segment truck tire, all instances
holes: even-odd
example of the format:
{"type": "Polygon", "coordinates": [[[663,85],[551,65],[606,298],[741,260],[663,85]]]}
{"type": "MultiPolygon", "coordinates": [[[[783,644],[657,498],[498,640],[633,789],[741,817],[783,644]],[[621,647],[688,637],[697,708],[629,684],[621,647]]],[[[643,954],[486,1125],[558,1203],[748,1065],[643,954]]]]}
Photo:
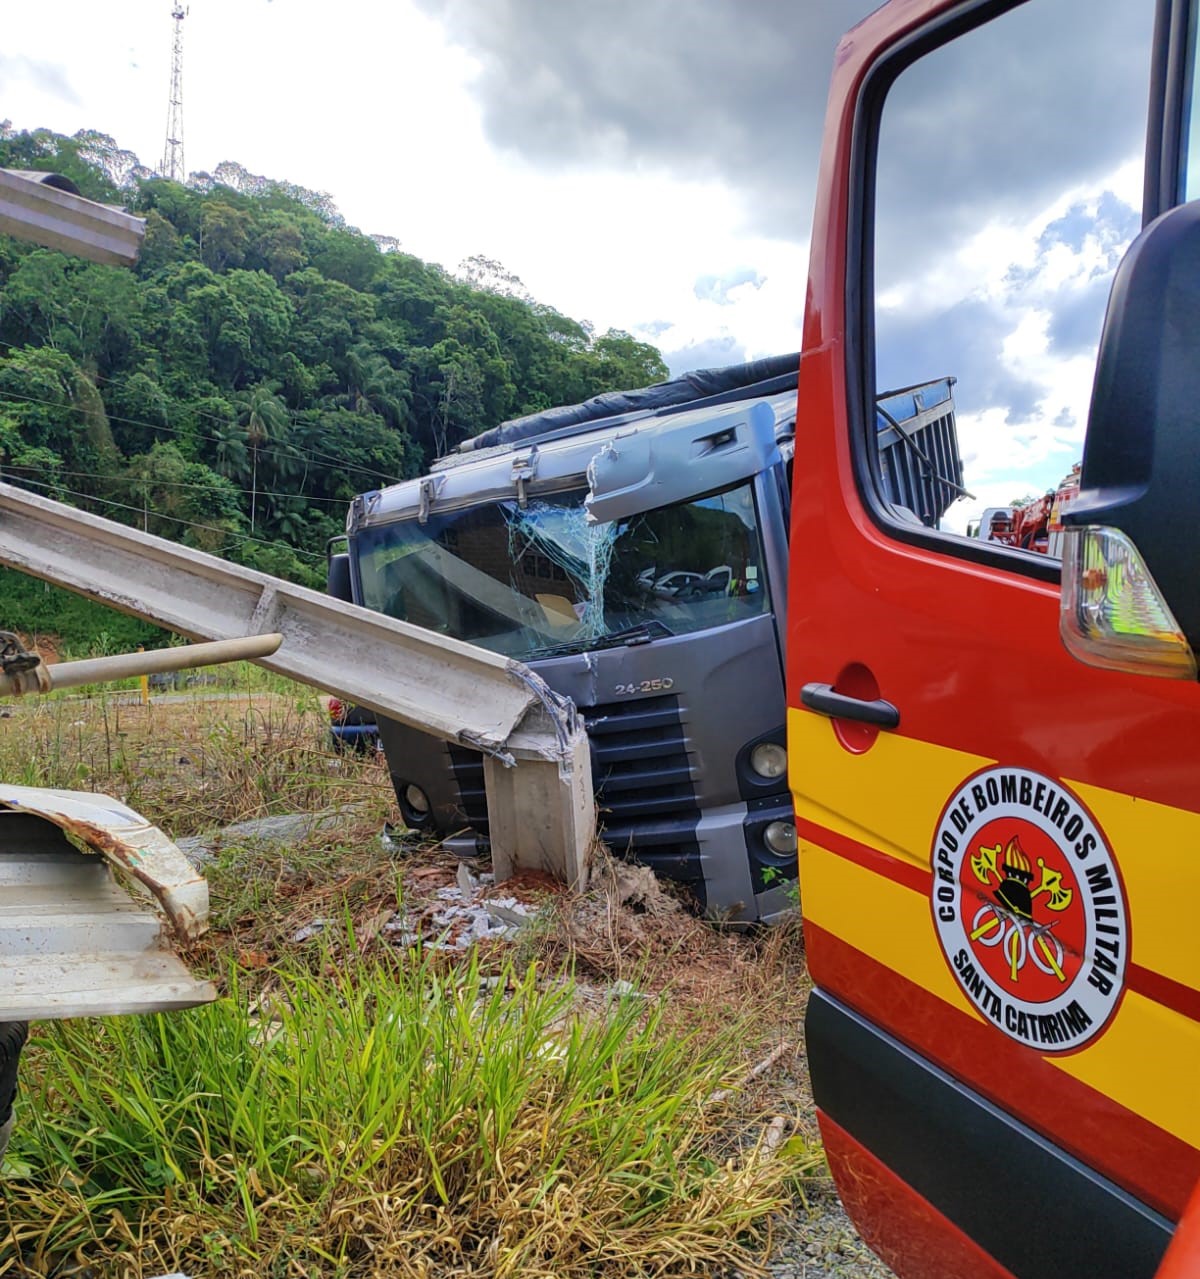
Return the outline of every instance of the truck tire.
{"type": "Polygon", "coordinates": [[[17,1088],[17,1073],[19,1057],[27,1035],[28,1025],[24,1022],[0,1023],[0,1161],[4,1157],[12,1127],[12,1110],[17,1088]]]}

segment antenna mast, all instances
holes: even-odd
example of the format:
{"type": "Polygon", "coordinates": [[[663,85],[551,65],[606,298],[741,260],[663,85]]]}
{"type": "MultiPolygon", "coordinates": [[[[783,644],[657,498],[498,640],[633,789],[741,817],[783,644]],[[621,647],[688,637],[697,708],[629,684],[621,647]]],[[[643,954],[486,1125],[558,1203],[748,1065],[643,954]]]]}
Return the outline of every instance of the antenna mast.
{"type": "Polygon", "coordinates": [[[182,104],[182,24],[187,12],[179,0],[175,0],[172,12],[174,27],[172,50],[172,71],[165,144],[160,172],[163,177],[182,182],[186,180],[182,104]]]}

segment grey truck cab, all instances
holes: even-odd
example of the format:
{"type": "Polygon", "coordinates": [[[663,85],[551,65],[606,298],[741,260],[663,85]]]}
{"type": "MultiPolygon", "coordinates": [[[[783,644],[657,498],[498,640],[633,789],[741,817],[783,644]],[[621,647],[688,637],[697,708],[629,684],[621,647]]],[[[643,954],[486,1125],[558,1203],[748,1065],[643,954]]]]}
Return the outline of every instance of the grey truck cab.
{"type": "MultiPolygon", "coordinates": [[[[331,560],[330,590],[369,608],[483,647],[530,666],[556,691],[573,699],[588,727],[602,836],[615,857],[635,859],[685,887],[701,908],[742,921],[769,921],[794,904],[796,837],[787,780],[783,645],[786,630],[789,484],[796,447],[796,355],[703,373],[507,423],[436,463],[428,476],[357,497],[348,518],[348,554],[331,560]]],[[[379,730],[404,820],[466,856],[487,851],[488,825],[481,755],[385,720],[379,730]]],[[[961,490],[949,379],[881,402],[880,458],[899,503],[925,522],[935,522],[961,490]]]]}

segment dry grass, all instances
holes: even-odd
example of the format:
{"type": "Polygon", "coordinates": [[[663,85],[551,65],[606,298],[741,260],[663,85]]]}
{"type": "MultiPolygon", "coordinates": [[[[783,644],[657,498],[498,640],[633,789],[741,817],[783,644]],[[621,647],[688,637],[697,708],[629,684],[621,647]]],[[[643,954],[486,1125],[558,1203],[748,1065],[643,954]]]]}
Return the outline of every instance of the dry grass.
{"type": "Polygon", "coordinates": [[[225,1275],[510,1276],[684,1275],[732,1263],[751,1269],[773,1213],[787,1204],[813,1159],[803,1140],[766,1152],[762,1117],[747,1115],[739,1079],[741,1026],[697,1026],[688,1035],[666,1023],[666,1003],[628,995],[594,1005],[565,977],[502,963],[490,979],[477,956],[452,967],[415,952],[346,964],[329,951],[313,973],[293,956],[274,965],[272,996],[247,999],[240,972],[228,973],[227,997],[207,1008],[176,1016],[53,1025],[39,1033],[28,1081],[35,1098],[15,1139],[0,1228],[8,1237],[0,1274],[59,1275],[64,1258],[132,1279],[178,1267],[198,1279],[225,1275]]]}
{"type": "Polygon", "coordinates": [[[203,693],[172,700],[156,698],[146,707],[131,693],[9,702],[9,718],[0,719],[0,775],[11,783],[113,793],[178,837],[271,813],[312,812],[366,801],[381,811],[391,800],[385,766],[372,756],[335,756],[328,747],[328,719],[316,695],[298,688],[291,694],[261,690],[203,693]]]}

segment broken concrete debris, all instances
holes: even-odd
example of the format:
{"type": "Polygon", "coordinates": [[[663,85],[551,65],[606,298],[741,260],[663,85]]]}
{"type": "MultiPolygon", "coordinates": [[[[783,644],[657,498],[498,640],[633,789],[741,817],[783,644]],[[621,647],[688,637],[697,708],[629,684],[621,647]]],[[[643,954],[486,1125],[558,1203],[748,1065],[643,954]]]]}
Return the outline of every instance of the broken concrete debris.
{"type": "Polygon", "coordinates": [[[384,927],[384,932],[397,932],[400,943],[411,945],[419,941],[433,949],[464,950],[476,942],[492,940],[512,940],[537,912],[538,907],[513,896],[491,896],[493,877],[489,875],[474,876],[464,864],[458,868],[457,885],[438,888],[434,901],[414,915],[407,912],[384,927]]]}
{"type": "Polygon", "coordinates": [[[316,919],[294,932],[292,942],[302,942],[323,932],[329,921],[325,919],[316,919]]]}
{"type": "MultiPolygon", "coordinates": [[[[439,887],[431,900],[390,913],[384,912],[373,922],[372,935],[381,934],[400,946],[422,945],[435,950],[463,951],[476,942],[496,940],[509,941],[537,914],[538,906],[513,896],[494,896],[493,876],[489,874],[474,876],[465,865],[459,868],[458,885],[439,887]]],[[[292,942],[300,943],[320,935],[333,921],[318,917],[292,933],[292,942]]]]}

